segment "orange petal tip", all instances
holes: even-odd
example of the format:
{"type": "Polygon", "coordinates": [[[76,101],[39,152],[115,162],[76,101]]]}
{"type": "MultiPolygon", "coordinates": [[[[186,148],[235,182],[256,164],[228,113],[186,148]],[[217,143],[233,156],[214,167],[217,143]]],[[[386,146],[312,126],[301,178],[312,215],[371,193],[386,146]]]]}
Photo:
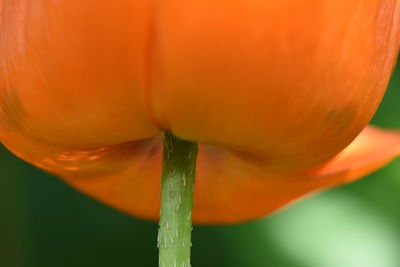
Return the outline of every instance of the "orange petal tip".
{"type": "Polygon", "coordinates": [[[400,155],[400,132],[398,131],[383,130],[372,126],[368,126],[362,131],[354,141],[335,157],[331,160],[313,172],[314,175],[321,177],[331,176],[335,183],[350,182],[368,174],[382,167],[395,158],[400,155]]]}

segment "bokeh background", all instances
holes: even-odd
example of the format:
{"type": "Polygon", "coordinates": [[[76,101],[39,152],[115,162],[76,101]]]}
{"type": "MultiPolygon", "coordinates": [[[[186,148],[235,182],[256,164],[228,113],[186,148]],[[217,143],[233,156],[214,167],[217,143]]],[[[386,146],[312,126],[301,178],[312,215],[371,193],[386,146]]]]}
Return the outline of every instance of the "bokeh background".
{"type": "MultiPolygon", "coordinates": [[[[194,227],[193,238],[193,266],[225,267],[400,267],[400,158],[383,169],[355,183],[313,195],[265,219],[240,225],[211,227],[194,227]]],[[[57,179],[21,161],[0,146],[0,267],[145,267],[157,266],[157,250],[156,246],[157,224],[130,217],[103,205],[81,194],[57,179]]],[[[374,124],[384,127],[400,129],[400,67],[395,72],[384,100],[373,120],[374,124]]]]}

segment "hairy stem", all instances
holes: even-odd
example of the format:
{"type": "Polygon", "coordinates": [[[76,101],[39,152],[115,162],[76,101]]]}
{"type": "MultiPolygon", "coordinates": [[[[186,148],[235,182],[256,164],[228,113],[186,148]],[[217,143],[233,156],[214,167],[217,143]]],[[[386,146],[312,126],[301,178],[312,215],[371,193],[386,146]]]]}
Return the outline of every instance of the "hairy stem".
{"type": "Polygon", "coordinates": [[[171,132],[166,132],[164,136],[164,147],[163,158],[161,204],[158,240],[159,254],[159,267],[190,267],[190,262],[191,239],[192,223],[192,214],[195,172],[197,152],[198,150],[197,144],[177,138],[171,132]]]}

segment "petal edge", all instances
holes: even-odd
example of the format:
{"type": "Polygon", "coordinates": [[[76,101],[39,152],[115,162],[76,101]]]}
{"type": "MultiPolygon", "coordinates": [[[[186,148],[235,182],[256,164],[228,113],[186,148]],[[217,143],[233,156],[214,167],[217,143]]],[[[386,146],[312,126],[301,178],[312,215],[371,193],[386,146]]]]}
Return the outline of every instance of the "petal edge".
{"type": "Polygon", "coordinates": [[[370,173],[382,167],[396,157],[400,155],[400,131],[383,130],[373,126],[367,126],[358,136],[354,141],[335,157],[311,173],[311,177],[321,177],[332,176],[332,182],[337,184],[350,182],[370,173]]]}

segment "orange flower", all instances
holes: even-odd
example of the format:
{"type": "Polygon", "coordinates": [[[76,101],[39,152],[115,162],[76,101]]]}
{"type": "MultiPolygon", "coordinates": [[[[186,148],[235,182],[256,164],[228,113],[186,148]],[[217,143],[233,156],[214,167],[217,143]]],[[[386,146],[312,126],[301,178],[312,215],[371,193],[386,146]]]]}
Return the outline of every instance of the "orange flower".
{"type": "Polygon", "coordinates": [[[400,44],[400,0],[317,0],[291,0],[271,1],[249,0],[165,0],[161,1],[51,0],[0,0],[0,140],[15,154],[37,166],[57,175],[78,189],[114,207],[144,218],[157,219],[159,212],[161,149],[160,134],[167,129],[179,137],[200,143],[193,220],[198,223],[234,223],[263,216],[297,198],[315,190],[351,181],[376,169],[400,153],[400,134],[367,127],[362,131],[374,113],[385,91],[400,44]]]}

